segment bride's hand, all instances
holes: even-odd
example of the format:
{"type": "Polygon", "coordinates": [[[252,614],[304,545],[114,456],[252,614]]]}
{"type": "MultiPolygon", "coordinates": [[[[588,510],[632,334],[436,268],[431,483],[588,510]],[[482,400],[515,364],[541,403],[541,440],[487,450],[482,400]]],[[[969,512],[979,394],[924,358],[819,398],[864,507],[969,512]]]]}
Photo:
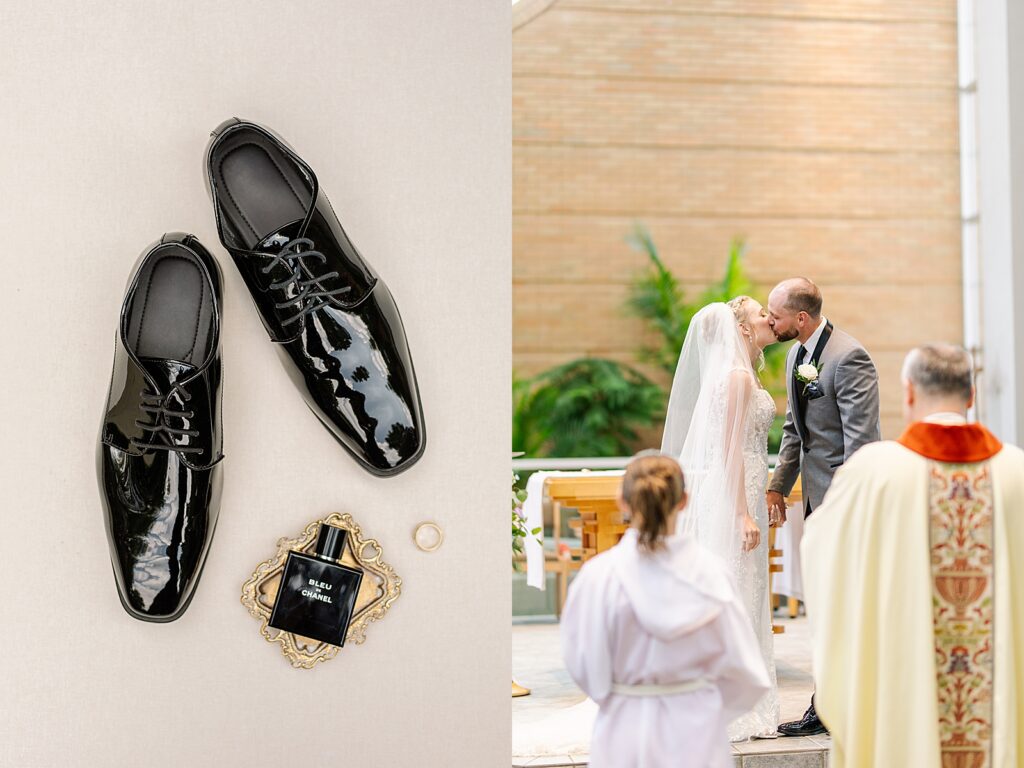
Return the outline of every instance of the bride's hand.
{"type": "Polygon", "coordinates": [[[748,513],[743,516],[742,532],[743,542],[743,551],[748,552],[753,550],[759,545],[760,539],[760,529],[748,513]]]}

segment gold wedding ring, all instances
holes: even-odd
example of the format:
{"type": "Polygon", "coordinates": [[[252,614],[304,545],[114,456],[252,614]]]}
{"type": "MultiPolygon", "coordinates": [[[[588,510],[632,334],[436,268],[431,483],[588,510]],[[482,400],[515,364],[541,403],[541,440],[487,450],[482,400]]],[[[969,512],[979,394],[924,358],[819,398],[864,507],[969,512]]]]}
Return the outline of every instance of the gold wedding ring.
{"type": "Polygon", "coordinates": [[[440,548],[443,541],[443,533],[440,527],[434,522],[427,521],[419,524],[416,528],[413,536],[416,546],[421,550],[425,552],[433,552],[440,548]]]}

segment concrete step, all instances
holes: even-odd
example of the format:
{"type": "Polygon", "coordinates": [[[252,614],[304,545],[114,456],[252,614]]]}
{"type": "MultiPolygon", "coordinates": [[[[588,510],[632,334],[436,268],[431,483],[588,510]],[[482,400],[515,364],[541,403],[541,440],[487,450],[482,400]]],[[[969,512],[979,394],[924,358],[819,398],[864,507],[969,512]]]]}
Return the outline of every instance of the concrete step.
{"type": "MultiPolygon", "coordinates": [[[[784,738],[769,740],[756,740],[733,745],[734,768],[829,768],[828,751],[831,743],[828,736],[784,738]]],[[[551,756],[512,758],[512,768],[583,768],[589,764],[588,757],[584,755],[549,755],[551,756]]]]}

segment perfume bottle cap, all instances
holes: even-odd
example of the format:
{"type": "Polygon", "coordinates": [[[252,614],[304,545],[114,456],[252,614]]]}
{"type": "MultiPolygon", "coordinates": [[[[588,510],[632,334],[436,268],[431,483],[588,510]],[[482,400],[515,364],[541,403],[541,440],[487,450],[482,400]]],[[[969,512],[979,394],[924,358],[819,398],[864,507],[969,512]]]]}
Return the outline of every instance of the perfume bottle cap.
{"type": "Polygon", "coordinates": [[[344,529],[336,526],[321,523],[319,527],[316,548],[317,557],[334,561],[339,561],[343,554],[348,532],[344,529]]]}

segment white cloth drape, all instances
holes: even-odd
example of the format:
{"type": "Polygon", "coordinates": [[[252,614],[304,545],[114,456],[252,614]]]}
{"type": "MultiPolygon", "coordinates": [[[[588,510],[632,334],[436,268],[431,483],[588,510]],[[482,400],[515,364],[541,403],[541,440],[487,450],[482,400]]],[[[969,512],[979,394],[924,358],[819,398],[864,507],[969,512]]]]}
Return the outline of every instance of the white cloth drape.
{"type": "Polygon", "coordinates": [[[805,599],[804,595],[800,546],[803,537],[804,523],[803,503],[798,503],[787,506],[787,522],[780,528],[776,530],[775,546],[783,551],[780,560],[783,570],[775,575],[772,584],[772,592],[801,600],[805,599]]]}

